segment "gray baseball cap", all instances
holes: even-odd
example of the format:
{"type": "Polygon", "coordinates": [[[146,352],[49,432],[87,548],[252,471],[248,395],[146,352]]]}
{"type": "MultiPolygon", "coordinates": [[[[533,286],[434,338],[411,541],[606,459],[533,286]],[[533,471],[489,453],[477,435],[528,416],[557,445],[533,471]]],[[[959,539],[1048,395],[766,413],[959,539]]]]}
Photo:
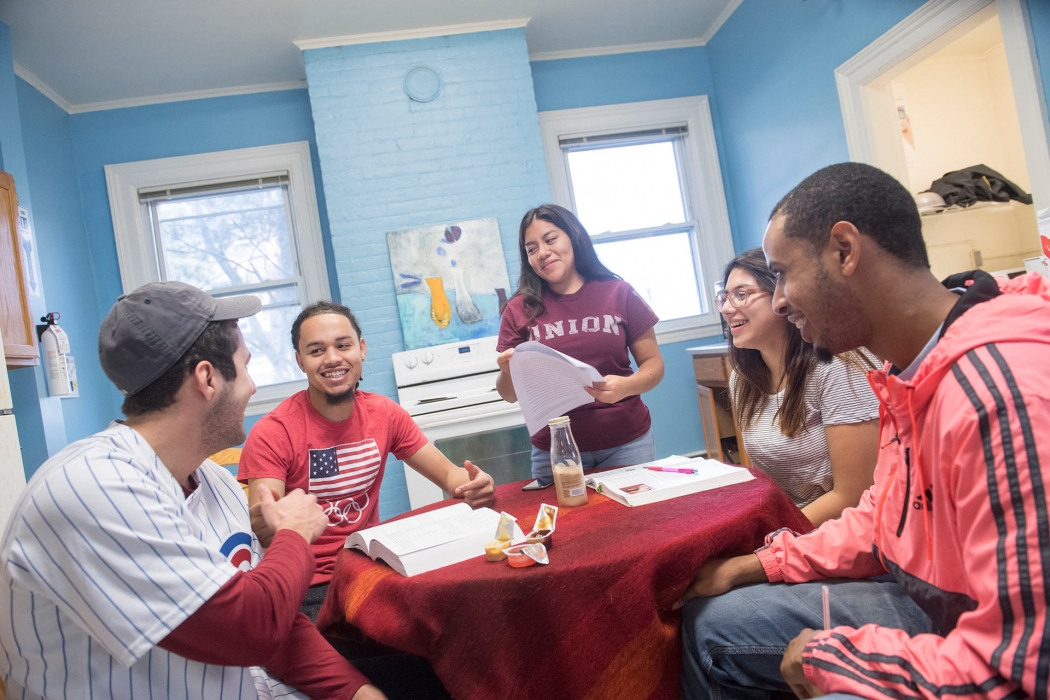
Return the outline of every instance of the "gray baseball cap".
{"type": "Polygon", "coordinates": [[[99,336],[99,356],[102,367],[108,377],[125,396],[133,395],[151,384],[175,364],[200,336],[209,322],[237,319],[254,315],[261,310],[261,300],[254,296],[242,296],[217,299],[190,284],[171,281],[143,285],[131,293],[120,296],[101,324],[99,336]]]}

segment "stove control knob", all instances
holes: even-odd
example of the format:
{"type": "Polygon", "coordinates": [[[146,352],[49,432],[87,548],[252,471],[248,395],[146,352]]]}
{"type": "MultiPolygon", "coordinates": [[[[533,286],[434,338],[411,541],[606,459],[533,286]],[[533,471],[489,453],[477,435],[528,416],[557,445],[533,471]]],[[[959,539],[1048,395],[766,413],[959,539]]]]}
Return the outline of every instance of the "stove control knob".
{"type": "Polygon", "coordinates": [[[404,361],[405,365],[410,369],[414,369],[418,364],[418,359],[414,356],[407,356],[404,361]]]}
{"type": "Polygon", "coordinates": [[[434,361],[435,357],[433,353],[429,351],[426,351],[423,356],[422,361],[423,359],[424,364],[428,364],[428,365],[434,361]]]}

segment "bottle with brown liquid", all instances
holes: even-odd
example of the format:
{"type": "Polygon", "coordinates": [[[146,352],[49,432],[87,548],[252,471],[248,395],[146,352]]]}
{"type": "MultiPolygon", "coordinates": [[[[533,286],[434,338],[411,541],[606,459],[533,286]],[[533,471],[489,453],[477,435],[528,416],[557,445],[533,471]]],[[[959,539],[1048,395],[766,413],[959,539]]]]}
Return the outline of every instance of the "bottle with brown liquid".
{"type": "Polygon", "coordinates": [[[551,436],[550,452],[553,476],[559,506],[568,507],[585,505],[588,500],[580,453],[571,432],[569,418],[564,416],[552,419],[548,422],[551,436]]]}

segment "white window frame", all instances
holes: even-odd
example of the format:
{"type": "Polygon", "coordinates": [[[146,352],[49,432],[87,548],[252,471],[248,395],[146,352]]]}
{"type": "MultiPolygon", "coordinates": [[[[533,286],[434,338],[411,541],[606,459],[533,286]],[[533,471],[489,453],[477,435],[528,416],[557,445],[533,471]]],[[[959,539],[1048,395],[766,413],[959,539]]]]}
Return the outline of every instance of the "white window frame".
{"type": "Polygon", "coordinates": [[[538,115],[553,201],[567,208],[573,208],[567,158],[559,143],[562,139],[635,132],[686,125],[688,131],[681,149],[685,156],[681,165],[683,188],[688,197],[686,204],[696,238],[694,242],[699,268],[706,288],[700,288],[701,302],[708,311],[700,315],[660,322],[656,325],[657,341],[662,344],[707,337],[721,333],[721,323],[712,301],[714,282],[720,279],[724,265],[735,255],[709,103],[707,95],[682,98],[543,112],[538,115]]]}
{"type": "MultiPolygon", "coordinates": [[[[331,294],[321,233],[320,220],[308,141],[290,143],[110,165],[105,166],[105,171],[122,285],[125,293],[161,278],[158,253],[148,207],[140,202],[140,192],[166,187],[178,188],[213,185],[256,178],[284,175],[288,177],[289,213],[294,223],[294,239],[302,280],[301,291],[303,305],[330,298],[331,294]]],[[[304,379],[260,388],[249,402],[246,415],[260,415],[268,412],[293,393],[306,388],[308,382],[304,379]]]]}

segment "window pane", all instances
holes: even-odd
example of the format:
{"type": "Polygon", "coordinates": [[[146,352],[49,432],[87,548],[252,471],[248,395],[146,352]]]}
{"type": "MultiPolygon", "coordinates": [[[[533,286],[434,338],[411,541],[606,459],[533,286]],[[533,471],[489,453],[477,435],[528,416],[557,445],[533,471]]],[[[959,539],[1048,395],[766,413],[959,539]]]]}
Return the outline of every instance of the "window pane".
{"type": "Polygon", "coordinates": [[[662,142],[584,150],[569,151],[567,155],[577,215],[589,233],[596,234],[608,231],[623,231],[685,222],[685,213],[673,140],[662,142]]]}
{"type": "Polygon", "coordinates": [[[182,281],[208,290],[297,277],[285,209],[285,190],[280,185],[257,190],[219,193],[153,203],[166,270],[165,279],[182,281]]]}
{"type": "Polygon", "coordinates": [[[662,321],[701,314],[702,310],[697,285],[698,277],[690,244],[690,232],[670,234],[596,244],[595,249],[603,263],[630,283],[649,304],[662,321]]]}
{"type": "Polygon", "coordinates": [[[249,365],[249,373],[258,387],[304,379],[304,376],[296,364],[290,338],[290,331],[292,323],[302,307],[297,303],[293,305],[265,308],[254,316],[240,320],[239,324],[251,357],[249,365]]]}
{"type": "MultiPolygon", "coordinates": [[[[297,285],[290,285],[259,291],[245,292],[258,297],[262,303],[262,310],[255,316],[239,320],[239,325],[251,356],[249,372],[258,387],[304,379],[303,375],[295,362],[290,340],[291,325],[301,309],[297,285]]],[[[236,296],[240,293],[214,295],[220,298],[224,296],[236,296]]]]}

